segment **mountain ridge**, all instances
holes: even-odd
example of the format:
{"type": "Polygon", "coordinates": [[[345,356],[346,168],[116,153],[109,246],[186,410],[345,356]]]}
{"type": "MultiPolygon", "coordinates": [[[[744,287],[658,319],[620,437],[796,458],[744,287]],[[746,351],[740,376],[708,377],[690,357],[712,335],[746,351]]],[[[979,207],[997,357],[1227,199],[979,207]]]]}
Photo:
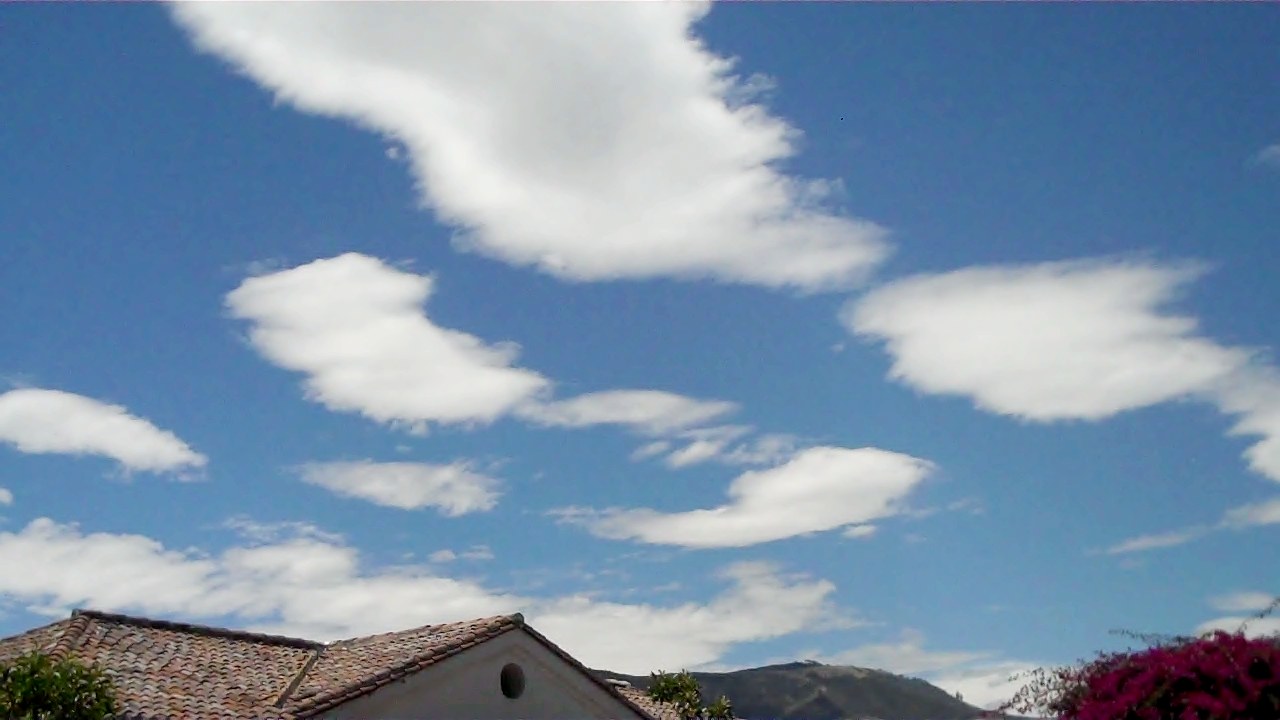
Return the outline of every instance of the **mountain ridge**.
{"type": "MultiPolygon", "coordinates": [[[[745,720],[972,720],[982,717],[985,711],[923,680],[871,668],[826,665],[812,661],[796,661],[728,672],[690,672],[701,685],[705,701],[724,695],[732,701],[736,716],[745,720]]],[[[630,682],[635,687],[647,689],[651,678],[593,669],[598,676],[630,682]]]]}

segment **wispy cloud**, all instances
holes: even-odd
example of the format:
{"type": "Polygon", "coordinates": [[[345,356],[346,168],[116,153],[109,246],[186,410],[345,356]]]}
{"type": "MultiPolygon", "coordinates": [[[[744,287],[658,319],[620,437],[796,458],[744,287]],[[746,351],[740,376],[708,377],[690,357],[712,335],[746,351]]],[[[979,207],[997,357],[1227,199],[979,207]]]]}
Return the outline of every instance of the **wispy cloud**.
{"type": "Polygon", "coordinates": [[[943,689],[960,695],[966,703],[987,709],[996,709],[1012,698],[1030,679],[1030,674],[1044,665],[1018,660],[1005,660],[980,663],[930,674],[929,681],[943,689]]]}
{"type": "Polygon", "coordinates": [[[562,520],[581,524],[600,537],[699,548],[747,546],[847,526],[860,525],[899,513],[903,499],[933,471],[931,463],[906,455],[873,448],[814,447],[803,450],[784,463],[772,468],[747,472],[736,478],[728,488],[729,501],[718,507],[680,512],[662,512],[647,508],[595,510],[572,508],[556,511],[562,520]]]}
{"type": "Polygon", "coordinates": [[[887,255],[881,227],[831,210],[836,184],[785,175],[777,165],[794,152],[799,133],[759,104],[759,85],[733,76],[733,61],[714,55],[696,37],[696,24],[710,8],[708,3],[564,4],[531,6],[419,3],[370,5],[320,4],[182,3],[172,13],[200,48],[223,57],[286,104],[305,112],[338,117],[395,139],[404,149],[425,201],[443,220],[466,229],[459,244],[504,261],[575,280],[658,277],[709,277],[725,281],[816,290],[852,286],[887,255]]]}
{"type": "Polygon", "coordinates": [[[185,479],[183,472],[206,466],[207,458],[194,450],[172,433],[158,428],[147,420],[130,414],[126,408],[60,390],[32,388],[21,388],[0,394],[0,442],[7,442],[20,452],[38,454],[96,455],[114,459],[125,471],[175,472],[178,479],[185,479]]]}
{"type": "Polygon", "coordinates": [[[1038,668],[1038,664],[1004,658],[992,651],[962,651],[929,649],[923,632],[909,628],[903,630],[896,641],[866,644],[833,653],[807,652],[803,656],[826,664],[870,668],[923,678],[948,691],[961,694],[965,702],[984,708],[993,708],[1010,699],[1023,683],[1024,679],[1013,677],[1038,668]]]}
{"type": "Polygon", "coordinates": [[[698,464],[722,457],[730,443],[751,432],[752,428],[741,426],[718,426],[706,428],[700,428],[682,433],[679,439],[684,445],[671,451],[664,460],[667,467],[680,468],[698,464]]]}
{"type": "Polygon", "coordinates": [[[537,424],[562,427],[582,427],[600,425],[620,425],[646,434],[657,435],[665,434],[702,424],[736,410],[736,404],[724,401],[702,400],[656,390],[629,390],[604,391],[581,395],[564,400],[528,403],[518,409],[520,416],[537,424]]]}
{"type": "Polygon", "coordinates": [[[1266,501],[1242,505],[1228,510],[1223,517],[1222,525],[1228,527],[1236,529],[1263,525],[1280,524],[1280,496],[1266,501]]]}
{"type": "Polygon", "coordinates": [[[1252,159],[1255,164],[1261,165],[1277,169],[1280,169],[1280,143],[1276,143],[1268,146],[1262,149],[1255,154],[1252,159]]]}
{"type": "Polygon", "coordinates": [[[1244,591],[1215,596],[1209,599],[1209,603],[1214,609],[1225,612],[1260,612],[1266,610],[1280,597],[1280,593],[1271,593],[1252,591],[1244,591]]]}
{"type": "Polygon", "coordinates": [[[1125,540],[1106,549],[1102,552],[1113,555],[1133,553],[1178,546],[1194,541],[1214,533],[1231,530],[1241,530],[1253,527],[1276,524],[1280,524],[1280,497],[1239,506],[1227,510],[1215,524],[1194,526],[1167,532],[1139,536],[1125,540]]]}
{"type": "Polygon", "coordinates": [[[469,463],[461,461],[443,465],[411,462],[377,462],[365,461],[309,463],[297,468],[304,482],[322,487],[340,496],[364,500],[379,505],[409,510],[433,507],[444,515],[452,517],[493,509],[500,496],[500,481],[473,470],[469,463]]]}
{"type": "Polygon", "coordinates": [[[924,633],[908,627],[900,633],[900,638],[895,642],[866,644],[832,654],[818,654],[806,653],[806,657],[825,664],[871,668],[906,675],[919,675],[991,658],[993,653],[984,651],[980,652],[928,650],[924,646],[924,633]]]}
{"type": "Polygon", "coordinates": [[[1280,635],[1280,618],[1275,615],[1280,598],[1280,593],[1273,593],[1254,591],[1244,591],[1215,596],[1209,599],[1209,604],[1216,610],[1229,613],[1248,613],[1248,615],[1238,614],[1214,618],[1199,625],[1196,629],[1196,633],[1205,633],[1213,631],[1242,632],[1251,637],[1274,636],[1280,635]]]}
{"type": "Polygon", "coordinates": [[[428,557],[429,561],[435,563],[448,563],[460,560],[471,561],[486,561],[493,560],[495,556],[490,547],[486,545],[474,545],[462,551],[455,551],[451,549],[442,549],[431,553],[428,557]]]}
{"type": "Polygon", "coordinates": [[[272,544],[288,538],[308,538],[330,543],[340,543],[344,540],[341,535],[324,531],[312,523],[300,521],[287,521],[265,522],[256,520],[247,515],[239,514],[226,519],[221,525],[222,528],[232,531],[242,540],[252,544],[272,544]]]}
{"type": "Polygon", "coordinates": [[[645,444],[632,453],[631,459],[636,461],[661,456],[663,464],[672,469],[684,468],[713,461],[728,465],[757,466],[777,464],[794,454],[801,440],[795,436],[782,433],[758,433],[756,427],[744,425],[711,425],[682,430],[663,440],[645,444]]]}
{"type": "Polygon", "coordinates": [[[1128,539],[1107,548],[1102,552],[1109,555],[1116,555],[1143,552],[1156,549],[1172,547],[1188,543],[1203,536],[1209,530],[1197,527],[1188,529],[1140,536],[1128,539]]]}
{"type": "Polygon", "coordinates": [[[850,525],[845,529],[842,534],[845,538],[858,539],[869,538],[876,534],[878,530],[877,526],[869,524],[850,525]]]}

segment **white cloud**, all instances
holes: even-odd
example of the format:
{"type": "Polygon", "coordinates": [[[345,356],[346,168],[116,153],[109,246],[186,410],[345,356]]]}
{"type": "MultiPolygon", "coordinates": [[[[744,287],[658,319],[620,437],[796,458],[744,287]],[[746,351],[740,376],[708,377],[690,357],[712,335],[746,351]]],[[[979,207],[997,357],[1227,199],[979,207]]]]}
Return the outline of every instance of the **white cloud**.
{"type": "Polygon", "coordinates": [[[246,515],[241,514],[232,517],[223,522],[221,527],[232,531],[239,537],[253,543],[274,543],[284,538],[311,538],[330,543],[340,543],[343,539],[341,535],[324,531],[311,523],[296,521],[264,522],[257,521],[246,515]]]}
{"type": "Polygon", "coordinates": [[[736,410],[736,404],[724,401],[695,399],[672,393],[655,390],[622,389],[590,393],[559,401],[531,402],[517,409],[521,416],[530,421],[541,425],[573,428],[600,425],[620,425],[646,434],[661,435],[704,423],[736,410]]]}
{"type": "Polygon", "coordinates": [[[1247,527],[1275,524],[1280,524],[1280,496],[1263,502],[1247,504],[1228,510],[1224,515],[1222,525],[1229,528],[1240,529],[1247,527]]]}
{"type": "Polygon", "coordinates": [[[728,587],[706,602],[665,606],[600,602],[584,596],[529,597],[490,590],[477,582],[443,577],[421,567],[363,568],[357,551],[326,534],[274,535],[258,543],[233,546],[216,555],[170,550],[153,539],[138,535],[81,532],[78,528],[41,517],[17,532],[0,532],[0,596],[33,610],[62,615],[75,606],[188,619],[233,619],[233,624],[257,630],[327,640],[522,610],[532,625],[590,666],[640,673],[663,667],[692,667],[716,660],[735,645],[836,625],[843,620],[829,602],[835,588],[829,581],[785,575],[768,565],[739,563],[721,574],[728,587]]]}
{"type": "Polygon", "coordinates": [[[697,440],[669,454],[665,462],[670,468],[681,468],[705,462],[718,456],[723,449],[723,445],[714,441],[706,440],[697,440]]]}
{"type": "Polygon", "coordinates": [[[775,433],[764,434],[745,440],[740,439],[756,431],[754,427],[738,425],[721,425],[692,428],[678,432],[670,440],[647,444],[636,450],[631,456],[634,461],[665,454],[663,462],[667,467],[676,469],[712,461],[730,465],[766,465],[777,464],[795,453],[798,439],[791,435],[775,433]]]}
{"type": "Polygon", "coordinates": [[[833,654],[805,654],[813,659],[826,664],[879,669],[898,674],[918,676],[990,658],[993,654],[989,652],[940,651],[924,649],[924,635],[920,631],[910,628],[902,630],[900,639],[896,642],[863,645],[833,654]]]}
{"type": "Polygon", "coordinates": [[[1198,272],[1188,267],[1101,260],[1017,266],[980,267],[905,279],[887,285],[846,306],[841,318],[853,333],[883,342],[893,360],[890,376],[926,393],[969,396],[983,410],[1041,422],[1070,419],[1099,420],[1123,411],[1183,398],[1199,399],[1238,419],[1230,433],[1262,437],[1244,453],[1252,470],[1280,482],[1280,370],[1260,362],[1251,350],[1224,346],[1197,334],[1196,319],[1166,311],[1166,307],[1198,272]]]}
{"type": "Polygon", "coordinates": [[[449,549],[442,549],[431,553],[428,557],[429,561],[442,564],[456,561],[460,559],[474,561],[486,561],[494,559],[494,555],[491,549],[486,545],[474,545],[469,548],[460,552],[449,549]]]}
{"type": "Polygon", "coordinates": [[[794,454],[799,441],[795,436],[781,433],[770,433],[761,435],[727,450],[721,457],[725,463],[741,465],[763,465],[774,464],[794,454]]]}
{"type": "Polygon", "coordinates": [[[1280,373],[1272,366],[1254,365],[1241,370],[1225,380],[1216,390],[1212,399],[1224,413],[1238,416],[1239,420],[1231,430],[1231,434],[1259,436],[1263,438],[1246,450],[1245,457],[1252,470],[1280,482],[1280,373]]]}
{"type": "Polygon", "coordinates": [[[1225,612],[1260,612],[1268,608],[1276,601],[1280,594],[1275,594],[1255,591],[1251,592],[1239,592],[1216,596],[1210,599],[1210,604],[1214,609],[1225,612]]]}
{"type": "Polygon", "coordinates": [[[432,507],[451,517],[493,509],[498,500],[500,483],[495,479],[473,471],[468,463],[460,461],[445,465],[410,462],[377,462],[365,461],[310,463],[299,467],[300,476],[305,482],[325,488],[341,496],[365,500],[379,505],[409,510],[432,507]]]}
{"type": "Polygon", "coordinates": [[[6,488],[0,487],[0,506],[8,506],[13,504],[14,497],[11,491],[6,488]]]}
{"type": "Polygon", "coordinates": [[[842,534],[845,538],[858,539],[869,538],[876,534],[878,530],[877,526],[869,524],[861,524],[847,527],[842,534]]]}
{"type": "Polygon", "coordinates": [[[656,440],[658,441],[649,442],[638,448],[629,456],[632,461],[641,461],[667,452],[671,447],[671,442],[663,440],[656,440]]]}
{"type": "Polygon", "coordinates": [[[715,459],[722,459],[728,445],[735,440],[751,432],[751,428],[740,426],[717,426],[690,430],[680,434],[680,440],[685,441],[685,445],[669,453],[663,462],[672,468],[681,468],[715,459]]]}
{"type": "Polygon", "coordinates": [[[1196,628],[1196,634],[1203,634],[1218,630],[1233,633],[1243,631],[1246,636],[1253,638],[1280,635],[1280,617],[1270,616],[1261,618],[1254,616],[1228,616],[1213,619],[1202,624],[1196,628]]]}
{"type": "Polygon", "coordinates": [[[1102,552],[1109,555],[1126,554],[1176,546],[1188,543],[1203,536],[1207,530],[1199,527],[1162,533],[1143,535],[1128,539],[1107,548],[1102,552]]]}
{"type": "Polygon", "coordinates": [[[1029,680],[1028,674],[1041,667],[1034,664],[1014,660],[988,663],[934,674],[928,679],[936,686],[953,693],[960,693],[966,703],[986,709],[995,709],[1011,699],[1029,680]]]}
{"type": "Polygon", "coordinates": [[[83,396],[56,390],[32,388],[21,388],[0,394],[0,442],[7,442],[21,452],[39,454],[98,455],[114,459],[127,471],[174,472],[198,468],[207,464],[207,458],[196,452],[171,432],[161,430],[146,420],[132,415],[122,406],[108,404],[83,396]]]}
{"type": "Polygon", "coordinates": [[[829,599],[835,588],[829,581],[783,576],[771,565],[759,563],[740,563],[727,568],[720,576],[730,582],[730,588],[706,604],[688,603],[670,607],[599,602],[583,596],[565,598],[545,604],[531,619],[533,625],[591,667],[604,667],[618,672],[644,674],[660,669],[693,668],[713,662],[736,644],[779,637],[800,631],[852,625],[831,606],[829,599]]]}
{"type": "Polygon", "coordinates": [[[1227,510],[1215,525],[1200,525],[1167,532],[1139,536],[1125,540],[1104,550],[1105,554],[1117,555],[1181,545],[1224,530],[1241,530],[1257,526],[1280,524],[1280,496],[1269,500],[1247,504],[1227,510]]]}
{"type": "Polygon", "coordinates": [[[298,110],[350,120],[402,144],[427,204],[444,220],[464,228],[461,243],[487,255],[573,280],[658,277],[711,277],[726,281],[812,289],[845,288],[858,282],[888,252],[879,226],[832,212],[827,200],[835,184],[789,177],[777,165],[794,152],[798,132],[750,100],[750,85],[732,76],[732,62],[711,54],[694,35],[694,25],[710,7],[701,3],[505,5],[428,3],[342,4],[181,3],[173,14],[201,49],[212,52],[298,110]]]}
{"type": "Polygon", "coordinates": [[[1249,362],[1249,352],[1220,346],[1197,335],[1195,319],[1161,311],[1197,272],[1134,262],[1051,262],[1027,266],[981,267],[904,279],[887,285],[846,306],[842,319],[853,333],[884,342],[893,360],[891,376],[927,393],[969,396],[981,409],[1036,421],[1071,419],[1097,420],[1120,412],[1207,391],[1249,362]]]}
{"type": "Polygon", "coordinates": [[[562,400],[547,399],[553,384],[537,372],[513,366],[518,349],[511,343],[488,345],[472,335],[435,325],[422,309],[433,289],[433,278],[396,269],[377,259],[353,252],[246,280],[225,299],[233,316],[250,321],[249,340],[264,357],[282,367],[304,373],[307,396],[333,410],[358,412],[374,420],[424,431],[429,423],[485,423],[512,414],[537,425],[575,428],[615,424],[649,436],[678,432],[736,410],[731,402],[697,399],[663,391],[643,389],[606,390],[562,400]]]}
{"type": "Polygon", "coordinates": [[[1253,157],[1253,161],[1257,164],[1276,168],[1280,168],[1280,142],[1266,147],[1261,150],[1253,157]]]}
{"type": "Polygon", "coordinates": [[[549,384],[535,372],[513,367],[516,347],[487,345],[474,336],[435,325],[422,310],[433,289],[433,278],[396,270],[374,258],[350,253],[246,280],[225,299],[233,316],[250,321],[249,337],[255,348],[276,365],[306,374],[307,396],[333,410],[359,412],[379,422],[397,422],[420,427],[429,422],[450,423],[488,422],[502,416],[549,384]]]}
{"type": "Polygon", "coordinates": [[[745,472],[728,486],[729,502],[718,507],[684,512],[665,513],[650,509],[569,510],[559,511],[565,521],[584,524],[590,532],[602,537],[700,548],[745,546],[863,523],[897,514],[901,502],[932,470],[932,464],[914,457],[873,448],[814,447],[801,451],[784,464],[768,469],[745,472]]]}
{"type": "Polygon", "coordinates": [[[831,654],[808,652],[804,656],[826,664],[880,669],[909,676],[921,677],[949,692],[962,694],[964,701],[981,708],[992,709],[1009,700],[1026,681],[1012,677],[1035,669],[1038,665],[1022,661],[997,658],[995,653],[987,651],[954,651],[926,649],[924,635],[915,629],[904,629],[896,642],[868,644],[831,654]]]}

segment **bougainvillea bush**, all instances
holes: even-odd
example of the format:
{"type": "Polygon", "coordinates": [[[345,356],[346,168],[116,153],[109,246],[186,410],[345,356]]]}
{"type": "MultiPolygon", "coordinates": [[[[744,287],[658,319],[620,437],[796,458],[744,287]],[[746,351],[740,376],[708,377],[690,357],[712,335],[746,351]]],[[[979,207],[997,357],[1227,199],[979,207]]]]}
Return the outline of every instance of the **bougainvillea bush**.
{"type": "Polygon", "coordinates": [[[1079,666],[1039,671],[1001,711],[1040,714],[1065,720],[1280,720],[1280,637],[1250,638],[1241,633],[1215,632],[1199,637],[1172,639],[1138,651],[1107,653],[1079,666]]]}

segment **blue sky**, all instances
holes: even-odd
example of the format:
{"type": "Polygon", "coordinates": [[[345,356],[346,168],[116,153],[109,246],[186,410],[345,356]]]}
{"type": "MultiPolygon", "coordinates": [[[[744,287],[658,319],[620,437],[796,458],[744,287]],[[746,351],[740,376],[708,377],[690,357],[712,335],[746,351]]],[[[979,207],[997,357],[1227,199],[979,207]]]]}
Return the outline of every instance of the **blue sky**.
{"type": "Polygon", "coordinates": [[[795,658],[874,666],[928,678],[981,703],[999,699],[1011,669],[1071,660],[1119,642],[1108,630],[1179,632],[1237,624],[1280,590],[1272,552],[1280,517],[1280,376],[1275,361],[1280,178],[1279,11],[1274,6],[990,5],[460,5],[219,4],[166,6],[10,6],[0,13],[0,156],[0,301],[0,632],[15,633],[80,606],[330,638],[517,610],[586,663],[634,673],[677,666],[727,668],[795,658]]]}

